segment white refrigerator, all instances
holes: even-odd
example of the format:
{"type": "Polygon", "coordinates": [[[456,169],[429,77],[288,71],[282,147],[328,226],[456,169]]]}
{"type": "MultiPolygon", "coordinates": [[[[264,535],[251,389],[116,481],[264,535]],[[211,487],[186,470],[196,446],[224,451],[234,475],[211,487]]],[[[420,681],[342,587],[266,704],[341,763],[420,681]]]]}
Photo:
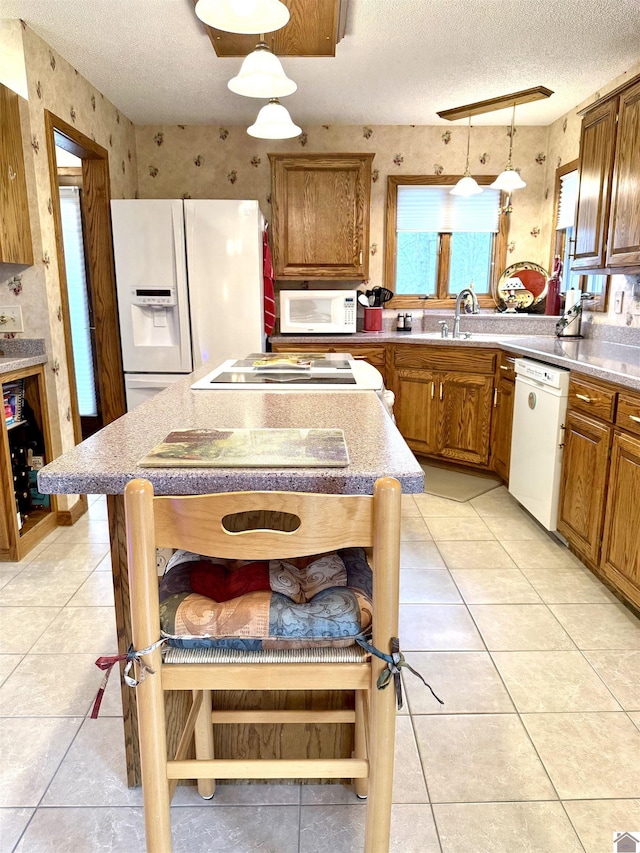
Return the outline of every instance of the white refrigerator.
{"type": "Polygon", "coordinates": [[[219,200],[112,200],[111,205],[116,281],[127,407],[128,411],[208,361],[215,363],[265,349],[263,309],[263,243],[264,221],[257,201],[219,200]]]}

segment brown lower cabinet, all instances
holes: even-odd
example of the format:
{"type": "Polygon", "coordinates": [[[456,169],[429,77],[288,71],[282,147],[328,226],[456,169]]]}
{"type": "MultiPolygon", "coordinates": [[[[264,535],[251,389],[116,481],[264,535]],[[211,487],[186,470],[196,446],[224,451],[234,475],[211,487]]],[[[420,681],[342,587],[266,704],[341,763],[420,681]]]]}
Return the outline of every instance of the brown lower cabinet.
{"type": "Polygon", "coordinates": [[[640,536],[638,525],[640,514],[640,437],[630,435],[616,431],[612,440],[611,464],[602,549],[601,566],[606,577],[640,608],[640,536]]]}
{"type": "Polygon", "coordinates": [[[597,564],[599,555],[602,527],[604,516],[606,487],[609,469],[609,450],[612,430],[610,426],[576,411],[570,411],[567,416],[565,430],[565,440],[562,483],[559,510],[558,529],[585,556],[597,564]]]}
{"type": "Polygon", "coordinates": [[[389,371],[391,387],[396,396],[394,411],[398,427],[408,444],[415,452],[454,462],[487,469],[489,463],[493,392],[496,355],[494,351],[469,348],[457,350],[451,347],[434,346],[422,347],[399,345],[393,348],[393,369],[389,371]]]}
{"type": "Polygon", "coordinates": [[[273,352],[351,352],[355,358],[363,358],[381,371],[385,383],[396,395],[394,411],[398,428],[413,451],[421,454],[485,469],[489,467],[490,447],[496,351],[478,348],[457,349],[450,346],[422,346],[397,344],[327,343],[318,342],[299,344],[278,341],[272,345],[273,352]]]}
{"type": "Polygon", "coordinates": [[[640,435],[636,434],[640,420],[640,397],[621,388],[572,373],[569,388],[569,410],[567,414],[558,525],[558,530],[568,541],[571,547],[591,569],[608,581],[628,601],[640,609],[640,536],[637,523],[640,516],[640,435]]]}
{"type": "Polygon", "coordinates": [[[491,451],[491,468],[508,484],[510,463],[515,384],[507,379],[499,378],[494,393],[492,428],[490,445],[491,451]]]}
{"type": "Polygon", "coordinates": [[[486,466],[489,458],[489,445],[493,383],[493,376],[454,372],[442,373],[437,371],[400,369],[394,375],[396,398],[394,410],[399,430],[409,445],[415,451],[453,461],[486,466]]]}

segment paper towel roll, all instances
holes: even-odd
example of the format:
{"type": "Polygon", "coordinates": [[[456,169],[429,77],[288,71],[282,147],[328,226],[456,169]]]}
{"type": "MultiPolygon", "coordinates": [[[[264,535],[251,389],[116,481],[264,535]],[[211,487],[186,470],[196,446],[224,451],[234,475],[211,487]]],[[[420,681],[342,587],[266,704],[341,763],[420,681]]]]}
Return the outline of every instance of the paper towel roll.
{"type": "Polygon", "coordinates": [[[565,297],[564,314],[567,315],[574,306],[580,302],[581,296],[581,291],[577,289],[573,288],[565,291],[565,297]]]}

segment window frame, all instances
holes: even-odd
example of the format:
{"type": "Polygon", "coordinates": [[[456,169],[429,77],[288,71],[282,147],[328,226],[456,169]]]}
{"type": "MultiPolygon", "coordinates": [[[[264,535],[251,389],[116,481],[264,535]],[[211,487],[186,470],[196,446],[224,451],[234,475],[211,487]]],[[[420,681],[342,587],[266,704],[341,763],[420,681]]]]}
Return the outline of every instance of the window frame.
{"type": "MultiPolygon", "coordinates": [[[[558,212],[560,199],[561,177],[573,171],[579,171],[579,158],[557,167],[555,173],[554,198],[552,214],[552,225],[551,232],[549,272],[553,269],[554,260],[556,255],[565,256],[566,242],[566,230],[557,228],[558,212]]],[[[610,289],[610,276],[605,276],[582,274],[579,278],[580,290],[584,293],[590,290],[595,290],[594,298],[585,303],[585,307],[590,311],[606,312],[608,308],[608,297],[610,289]],[[594,278],[601,279],[594,289],[594,278]]],[[[569,248],[569,257],[573,258],[574,252],[569,248]]],[[[575,249],[575,240],[571,240],[575,249]]]]}
{"type": "MultiPolygon", "coordinates": [[[[437,292],[436,298],[410,294],[395,295],[396,262],[397,240],[396,235],[397,213],[397,190],[399,186],[414,185],[434,186],[441,185],[453,187],[463,175],[390,175],[387,179],[387,190],[385,242],[384,277],[385,287],[394,292],[394,297],[386,306],[392,309],[417,308],[432,309],[450,308],[455,296],[443,295],[449,282],[447,277],[450,252],[450,233],[444,233],[440,235],[439,257],[446,260],[446,264],[438,263],[437,292]]],[[[501,191],[500,197],[501,211],[499,217],[499,229],[494,238],[492,252],[490,290],[489,294],[478,295],[478,301],[481,308],[494,308],[497,304],[497,284],[499,276],[506,267],[506,259],[509,225],[509,214],[506,210],[508,194],[501,191]]],[[[496,179],[495,175],[474,176],[479,185],[488,186],[496,179]]]]}

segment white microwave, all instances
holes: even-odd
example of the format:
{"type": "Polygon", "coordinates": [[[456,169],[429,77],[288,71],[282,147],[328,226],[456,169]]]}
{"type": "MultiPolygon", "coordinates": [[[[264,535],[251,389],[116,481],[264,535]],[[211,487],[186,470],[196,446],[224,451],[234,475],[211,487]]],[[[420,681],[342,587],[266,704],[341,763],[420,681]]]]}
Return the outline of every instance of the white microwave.
{"type": "Polygon", "coordinates": [[[357,290],[300,290],[298,291],[280,291],[280,332],[304,334],[333,333],[333,334],[352,333],[356,331],[356,318],[357,290]]]}

